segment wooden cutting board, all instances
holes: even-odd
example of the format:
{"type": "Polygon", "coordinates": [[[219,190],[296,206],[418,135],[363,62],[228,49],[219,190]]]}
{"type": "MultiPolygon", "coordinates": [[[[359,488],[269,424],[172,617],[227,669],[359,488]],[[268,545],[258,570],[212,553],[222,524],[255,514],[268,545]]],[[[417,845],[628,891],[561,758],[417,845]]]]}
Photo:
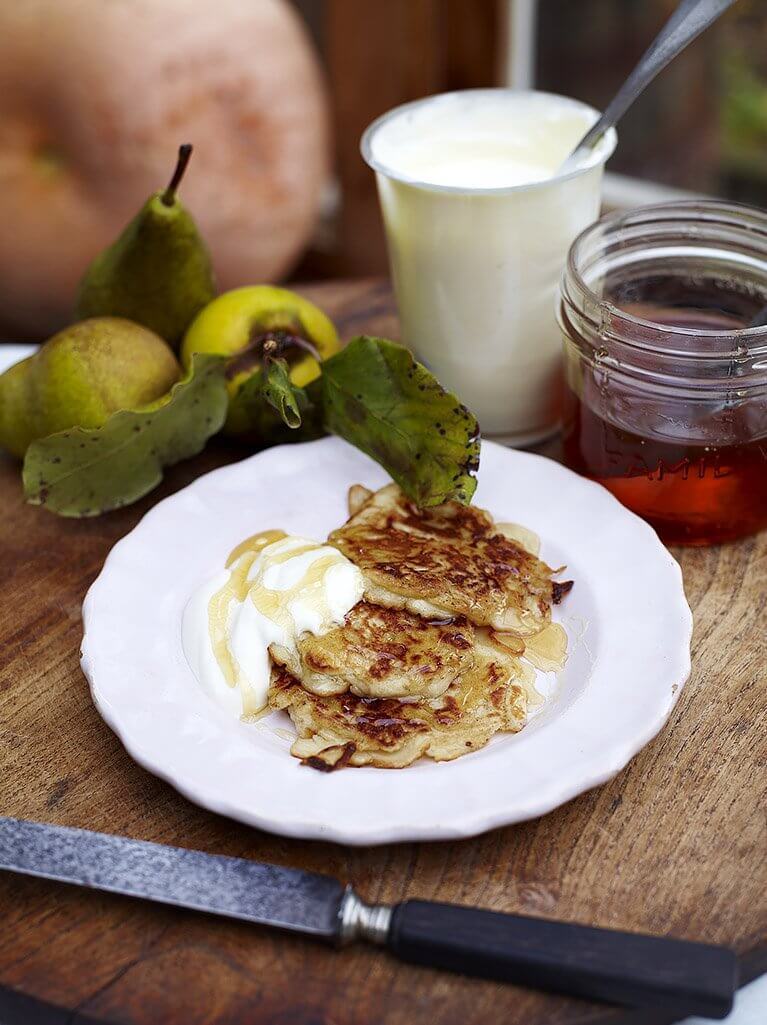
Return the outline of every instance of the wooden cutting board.
{"type": "MultiPolygon", "coordinates": [[[[677,551],[696,622],[692,676],[666,728],[615,780],[539,820],[457,843],[409,844],[360,850],[272,837],[199,809],[133,763],[93,708],[78,662],[81,602],[108,552],[153,503],[215,466],[245,454],[222,443],[169,473],[163,487],[133,508],[93,520],[67,521],[23,504],[17,465],[0,456],[0,565],[2,569],[0,703],[0,812],[328,872],[350,880],[364,897],[380,902],[419,897],[735,945],[748,978],[767,969],[767,795],[765,791],[767,741],[767,535],[718,549],[677,551]]],[[[0,1020],[14,1022],[91,1020],[136,1025],[241,1025],[253,1022],[341,1025],[504,1022],[508,1025],[664,1025],[674,1019],[659,1014],[640,1014],[402,965],[364,946],[337,953],[311,942],[239,923],[0,873],[0,1003],[0,1020]],[[42,1018],[37,999],[72,1013],[42,1018]]],[[[397,336],[391,293],[383,282],[325,285],[305,290],[338,320],[345,338],[362,331],[397,336]]]]}

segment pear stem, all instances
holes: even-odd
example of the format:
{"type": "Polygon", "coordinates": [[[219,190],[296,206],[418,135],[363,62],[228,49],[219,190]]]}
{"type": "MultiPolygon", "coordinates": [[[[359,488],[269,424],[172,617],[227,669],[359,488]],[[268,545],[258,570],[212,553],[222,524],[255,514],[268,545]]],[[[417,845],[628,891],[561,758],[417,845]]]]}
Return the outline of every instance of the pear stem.
{"type": "Polygon", "coordinates": [[[266,332],[251,339],[251,345],[261,346],[262,355],[270,357],[281,354],[286,348],[297,347],[311,354],[317,362],[321,362],[322,358],[316,347],[306,339],[298,335],[279,330],[266,332]]]}
{"type": "Polygon", "coordinates": [[[179,147],[177,163],[171,179],[162,195],[161,199],[164,205],[168,206],[172,206],[175,200],[175,195],[183,177],[190,159],[193,149],[192,144],[183,144],[179,147]]]}
{"type": "Polygon", "coordinates": [[[302,349],[314,357],[319,363],[323,360],[316,347],[309,341],[297,335],[281,330],[272,330],[253,334],[247,346],[229,359],[225,373],[227,377],[231,379],[239,373],[266,364],[283,353],[287,349],[294,347],[302,349]]]}

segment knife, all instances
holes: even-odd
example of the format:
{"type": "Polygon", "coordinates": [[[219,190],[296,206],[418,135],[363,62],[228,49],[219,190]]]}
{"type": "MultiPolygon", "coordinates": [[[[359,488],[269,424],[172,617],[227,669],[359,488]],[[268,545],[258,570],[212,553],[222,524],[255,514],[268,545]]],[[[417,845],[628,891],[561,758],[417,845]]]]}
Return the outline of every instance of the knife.
{"type": "Polygon", "coordinates": [[[384,946],[405,961],[461,973],[636,1007],[655,1006],[684,1015],[695,1014],[721,1019],[730,1011],[737,985],[737,959],[731,950],[719,946],[589,927],[448,904],[411,900],[394,905],[371,905],[330,876],[246,860],[43,823],[0,817],[0,869],[41,877],[224,916],[310,935],[342,946],[358,939],[384,946]]]}

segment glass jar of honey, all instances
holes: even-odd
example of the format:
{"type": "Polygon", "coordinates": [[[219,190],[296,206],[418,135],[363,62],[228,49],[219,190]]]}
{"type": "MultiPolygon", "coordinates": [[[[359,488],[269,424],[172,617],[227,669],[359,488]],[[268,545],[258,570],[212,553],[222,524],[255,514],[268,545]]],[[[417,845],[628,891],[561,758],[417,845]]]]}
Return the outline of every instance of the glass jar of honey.
{"type": "Polygon", "coordinates": [[[604,485],[625,505],[650,522],[666,543],[705,545],[735,539],[767,527],[767,325],[767,213],[739,205],[704,200],[664,204],[604,218],[585,230],[572,245],[562,283],[558,314],[565,345],[564,451],[567,465],[604,485]]]}

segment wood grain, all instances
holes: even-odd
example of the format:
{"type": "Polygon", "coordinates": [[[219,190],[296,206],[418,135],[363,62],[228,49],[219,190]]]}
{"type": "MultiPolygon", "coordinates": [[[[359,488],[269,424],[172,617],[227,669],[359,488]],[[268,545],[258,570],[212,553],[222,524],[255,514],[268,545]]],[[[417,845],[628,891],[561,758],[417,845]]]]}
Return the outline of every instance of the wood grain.
{"type": "MultiPolygon", "coordinates": [[[[0,604],[0,809],[4,813],[338,873],[372,900],[434,899],[736,945],[750,976],[767,968],[767,827],[765,716],[767,535],[716,549],[678,552],[695,617],[694,672],[666,728],[615,780],[539,820],[457,843],[409,844],[362,850],[272,837],[205,812],[135,765],[94,710],[78,664],[81,601],[110,548],[154,502],[208,469],[246,453],[218,443],[202,456],[173,470],[159,491],[130,509],[89,521],[67,521],[23,504],[17,466],[0,460],[0,507],[3,598],[0,604]]],[[[669,1017],[642,1015],[406,966],[364,947],[337,953],[307,941],[232,922],[36,880],[1,875],[0,885],[0,984],[13,989],[25,1023],[33,1020],[24,994],[66,1009],[65,1021],[93,1019],[133,1025],[231,1025],[251,1022],[409,1025],[420,1018],[443,1025],[500,1021],[513,1025],[662,1025],[669,1017]]],[[[339,320],[345,336],[364,330],[397,335],[391,295],[382,282],[360,282],[307,289],[339,320]]]]}
{"type": "Polygon", "coordinates": [[[359,144],[362,133],[373,120],[394,106],[435,93],[500,84],[499,71],[504,55],[505,35],[503,30],[504,4],[498,0],[392,0],[382,3],[361,3],[357,0],[326,0],[323,6],[322,32],[335,140],[335,167],[340,196],[340,209],[324,254],[313,253],[303,265],[317,267],[318,277],[383,273],[388,264],[374,176],[360,155],[359,144]]]}

